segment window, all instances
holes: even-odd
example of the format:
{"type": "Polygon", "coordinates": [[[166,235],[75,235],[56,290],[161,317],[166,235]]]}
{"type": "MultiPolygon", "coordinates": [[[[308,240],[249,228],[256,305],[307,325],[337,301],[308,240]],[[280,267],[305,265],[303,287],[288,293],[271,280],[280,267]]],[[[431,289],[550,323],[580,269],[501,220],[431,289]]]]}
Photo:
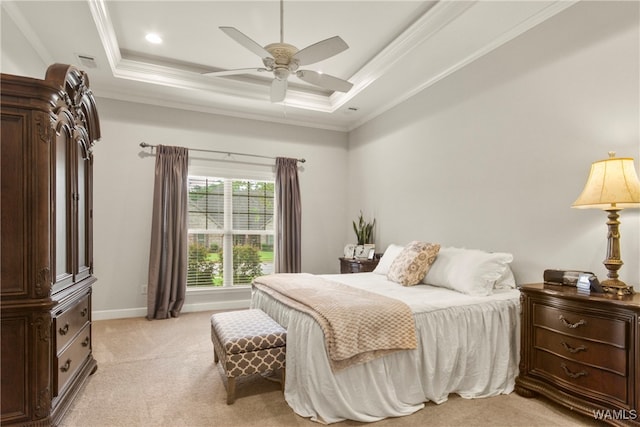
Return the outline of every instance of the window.
{"type": "Polygon", "coordinates": [[[230,179],[211,177],[189,176],[188,237],[189,255],[187,285],[193,287],[247,285],[257,276],[273,273],[274,266],[274,182],[267,181],[230,179]]]}

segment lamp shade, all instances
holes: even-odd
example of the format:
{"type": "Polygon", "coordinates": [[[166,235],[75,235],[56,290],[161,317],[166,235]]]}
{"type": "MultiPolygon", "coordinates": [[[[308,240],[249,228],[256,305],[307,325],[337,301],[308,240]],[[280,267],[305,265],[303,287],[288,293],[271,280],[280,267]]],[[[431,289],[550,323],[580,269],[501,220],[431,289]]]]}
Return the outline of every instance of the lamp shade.
{"type": "Polygon", "coordinates": [[[610,158],[592,163],[590,173],[586,185],[577,200],[573,203],[572,208],[597,208],[606,209],[611,207],[624,208],[640,208],[640,182],[634,166],[633,158],[616,158],[614,152],[609,152],[610,158]]]}

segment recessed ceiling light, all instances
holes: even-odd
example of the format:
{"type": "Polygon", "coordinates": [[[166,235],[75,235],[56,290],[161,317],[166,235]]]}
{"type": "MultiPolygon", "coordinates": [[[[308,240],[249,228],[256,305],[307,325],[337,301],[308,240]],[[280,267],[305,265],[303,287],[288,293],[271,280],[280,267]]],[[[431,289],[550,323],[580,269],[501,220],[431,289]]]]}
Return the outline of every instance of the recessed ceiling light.
{"type": "Polygon", "coordinates": [[[145,39],[149,42],[153,44],[160,44],[162,43],[162,39],[158,34],[154,33],[148,33],[145,37],[145,39]]]}

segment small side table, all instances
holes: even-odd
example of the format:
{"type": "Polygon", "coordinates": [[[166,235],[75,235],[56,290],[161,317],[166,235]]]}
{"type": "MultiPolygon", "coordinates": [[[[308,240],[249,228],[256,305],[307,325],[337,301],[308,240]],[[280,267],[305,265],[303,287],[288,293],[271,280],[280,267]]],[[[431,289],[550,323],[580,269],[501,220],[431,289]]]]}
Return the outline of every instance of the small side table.
{"type": "Polygon", "coordinates": [[[370,272],[374,270],[379,262],[379,258],[375,258],[371,260],[367,259],[348,258],[340,257],[340,270],[341,274],[370,272]]]}

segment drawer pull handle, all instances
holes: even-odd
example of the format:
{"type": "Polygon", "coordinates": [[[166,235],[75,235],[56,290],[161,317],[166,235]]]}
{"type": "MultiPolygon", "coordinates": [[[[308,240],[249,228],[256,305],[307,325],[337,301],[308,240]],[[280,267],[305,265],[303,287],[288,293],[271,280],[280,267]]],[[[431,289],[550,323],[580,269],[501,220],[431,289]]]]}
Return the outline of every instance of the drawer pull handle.
{"type": "Polygon", "coordinates": [[[81,317],[85,317],[87,315],[88,311],[89,310],[85,307],[80,313],[81,317]]]}
{"type": "Polygon", "coordinates": [[[68,359],[65,363],[60,369],[61,372],[66,372],[70,369],[71,363],[71,359],[68,359]]]}
{"type": "Polygon", "coordinates": [[[84,347],[87,347],[89,344],[90,340],[89,336],[87,336],[84,341],[83,341],[81,345],[84,347]]]}
{"type": "Polygon", "coordinates": [[[582,319],[576,323],[572,323],[566,320],[563,315],[559,315],[559,320],[567,327],[573,329],[577,328],[580,326],[585,325],[587,324],[586,320],[582,319]]]}
{"type": "Polygon", "coordinates": [[[566,350],[573,354],[577,353],[581,351],[585,351],[588,349],[583,345],[582,345],[579,347],[575,348],[563,341],[561,344],[565,349],[566,350]]]}
{"type": "Polygon", "coordinates": [[[60,328],[59,331],[60,335],[66,335],[68,333],[69,329],[69,325],[67,322],[64,327],[60,328]]]}
{"type": "Polygon", "coordinates": [[[562,363],[560,367],[564,370],[565,374],[571,378],[576,379],[582,376],[586,376],[589,374],[585,371],[581,371],[576,373],[571,372],[571,370],[565,365],[567,364],[562,363]]]}

